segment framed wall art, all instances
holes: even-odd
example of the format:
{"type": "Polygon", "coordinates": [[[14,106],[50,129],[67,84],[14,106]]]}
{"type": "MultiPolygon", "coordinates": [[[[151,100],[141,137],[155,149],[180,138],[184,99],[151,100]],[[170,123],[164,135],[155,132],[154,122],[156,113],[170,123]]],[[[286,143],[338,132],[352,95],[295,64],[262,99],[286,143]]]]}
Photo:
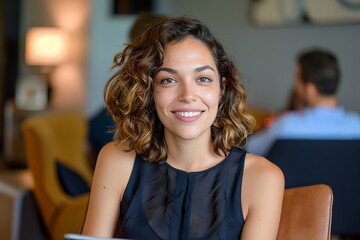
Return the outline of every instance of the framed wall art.
{"type": "Polygon", "coordinates": [[[141,12],[151,12],[153,9],[153,4],[154,6],[153,0],[113,0],[113,12],[115,15],[122,14],[137,14],[141,12]]]}
{"type": "Polygon", "coordinates": [[[312,24],[316,25],[331,24],[345,24],[360,23],[360,0],[250,0],[250,20],[252,24],[263,26],[278,26],[293,25],[312,24]]]}

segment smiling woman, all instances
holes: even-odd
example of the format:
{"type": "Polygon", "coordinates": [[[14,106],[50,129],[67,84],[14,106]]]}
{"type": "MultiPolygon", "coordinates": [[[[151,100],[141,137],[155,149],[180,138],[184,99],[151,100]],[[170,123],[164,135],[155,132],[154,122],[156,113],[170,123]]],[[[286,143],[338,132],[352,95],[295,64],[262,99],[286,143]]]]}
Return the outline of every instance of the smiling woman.
{"type": "Polygon", "coordinates": [[[94,175],[87,215],[82,234],[104,237],[116,236],[133,239],[275,239],[279,222],[284,185],[283,175],[279,169],[267,160],[259,156],[248,154],[241,146],[251,133],[255,123],[246,110],[246,93],[234,64],[229,58],[220,44],[205,25],[198,20],[184,17],[178,17],[164,20],[150,27],[139,37],[130,42],[114,59],[115,72],[106,85],[105,98],[107,109],[116,122],[115,141],[108,144],[101,150],[94,175]]]}
{"type": "MultiPolygon", "coordinates": [[[[159,68],[154,80],[154,101],[159,118],[165,127],[165,138],[167,142],[172,141],[176,141],[172,138],[194,139],[203,133],[208,140],[211,136],[211,132],[210,128],[216,117],[221,96],[220,77],[214,60],[207,46],[200,41],[191,37],[187,37],[179,42],[165,46],[163,67],[159,68]]],[[[168,158],[168,164],[172,161],[168,158]]]]}

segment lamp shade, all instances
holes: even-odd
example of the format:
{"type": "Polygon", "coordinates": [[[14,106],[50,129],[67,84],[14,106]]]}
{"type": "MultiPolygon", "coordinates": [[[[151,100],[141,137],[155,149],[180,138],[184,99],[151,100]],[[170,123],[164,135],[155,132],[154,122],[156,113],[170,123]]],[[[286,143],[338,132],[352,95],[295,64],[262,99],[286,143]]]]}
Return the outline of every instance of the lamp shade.
{"type": "Polygon", "coordinates": [[[29,29],[26,35],[25,56],[26,63],[29,65],[46,66],[54,66],[62,62],[66,55],[66,47],[65,34],[61,29],[55,28],[39,27],[29,29]]]}

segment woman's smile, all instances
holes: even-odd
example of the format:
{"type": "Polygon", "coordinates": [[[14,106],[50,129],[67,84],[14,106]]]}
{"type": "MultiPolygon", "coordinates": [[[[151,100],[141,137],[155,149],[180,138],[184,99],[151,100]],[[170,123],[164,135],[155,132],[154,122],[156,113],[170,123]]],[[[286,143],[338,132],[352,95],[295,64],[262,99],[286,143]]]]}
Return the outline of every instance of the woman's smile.
{"type": "Polygon", "coordinates": [[[177,118],[178,119],[181,121],[187,122],[191,122],[195,121],[200,118],[203,111],[195,110],[191,110],[193,111],[187,110],[189,111],[173,111],[173,112],[177,118]]]}

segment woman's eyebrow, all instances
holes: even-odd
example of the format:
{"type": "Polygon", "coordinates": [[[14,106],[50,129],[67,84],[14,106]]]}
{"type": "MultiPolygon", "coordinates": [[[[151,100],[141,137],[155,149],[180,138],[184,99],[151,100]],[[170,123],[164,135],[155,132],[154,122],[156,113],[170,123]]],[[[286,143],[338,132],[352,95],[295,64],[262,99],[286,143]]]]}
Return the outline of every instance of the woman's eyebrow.
{"type": "MultiPolygon", "coordinates": [[[[199,67],[198,67],[194,69],[194,72],[201,72],[207,70],[211,70],[215,72],[215,70],[211,67],[207,65],[199,67]]],[[[176,70],[171,68],[165,67],[160,67],[158,70],[158,72],[163,71],[174,74],[176,74],[179,72],[176,70]]]]}
{"type": "Polygon", "coordinates": [[[158,69],[158,72],[163,71],[174,74],[179,73],[177,71],[171,68],[166,67],[162,67],[158,69]]]}
{"type": "Polygon", "coordinates": [[[194,72],[200,72],[205,70],[209,70],[207,69],[214,71],[215,73],[215,70],[211,67],[207,65],[205,66],[203,66],[195,68],[194,72]]]}

